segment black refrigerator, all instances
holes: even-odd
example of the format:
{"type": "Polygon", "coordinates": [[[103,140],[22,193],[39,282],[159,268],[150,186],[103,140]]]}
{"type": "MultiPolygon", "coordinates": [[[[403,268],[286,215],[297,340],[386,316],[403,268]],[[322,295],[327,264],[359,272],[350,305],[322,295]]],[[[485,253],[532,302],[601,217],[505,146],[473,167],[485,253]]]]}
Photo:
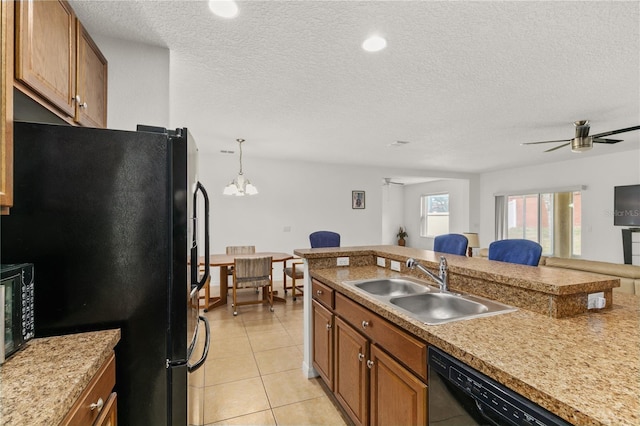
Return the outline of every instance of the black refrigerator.
{"type": "Polygon", "coordinates": [[[188,417],[187,389],[192,372],[203,364],[209,345],[209,328],[206,318],[198,315],[198,291],[209,279],[208,267],[198,270],[198,256],[209,256],[209,203],[206,191],[197,178],[197,148],[187,128],[173,130],[139,125],[136,132],[17,122],[14,126],[14,203],[9,215],[0,218],[1,263],[33,263],[35,278],[35,333],[37,337],[115,328],[121,328],[121,340],[116,347],[116,390],[118,394],[118,422],[124,426],[186,425],[188,417]]]}

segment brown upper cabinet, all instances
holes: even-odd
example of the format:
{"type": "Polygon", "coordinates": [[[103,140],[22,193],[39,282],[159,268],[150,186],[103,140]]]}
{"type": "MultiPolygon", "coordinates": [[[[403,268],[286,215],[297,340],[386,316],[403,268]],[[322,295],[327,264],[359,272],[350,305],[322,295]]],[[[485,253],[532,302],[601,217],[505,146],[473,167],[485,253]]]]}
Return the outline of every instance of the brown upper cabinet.
{"type": "Polygon", "coordinates": [[[107,109],[107,61],[75,15],[69,4],[63,0],[55,1],[25,1],[16,2],[15,25],[15,87],[70,123],[93,127],[106,127],[107,109]]]}
{"type": "Polygon", "coordinates": [[[13,79],[13,9],[14,3],[10,1],[1,1],[0,6],[0,120],[0,214],[7,214],[13,203],[13,79]]]}

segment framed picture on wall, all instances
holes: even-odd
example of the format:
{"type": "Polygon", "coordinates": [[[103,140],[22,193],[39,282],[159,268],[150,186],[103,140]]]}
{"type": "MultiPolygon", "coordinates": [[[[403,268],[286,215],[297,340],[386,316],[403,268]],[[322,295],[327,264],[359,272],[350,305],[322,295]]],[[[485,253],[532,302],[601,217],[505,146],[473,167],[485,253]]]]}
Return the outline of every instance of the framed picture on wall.
{"type": "Polygon", "coordinates": [[[355,190],[357,191],[352,191],[352,209],[365,209],[365,191],[361,191],[355,190]]]}

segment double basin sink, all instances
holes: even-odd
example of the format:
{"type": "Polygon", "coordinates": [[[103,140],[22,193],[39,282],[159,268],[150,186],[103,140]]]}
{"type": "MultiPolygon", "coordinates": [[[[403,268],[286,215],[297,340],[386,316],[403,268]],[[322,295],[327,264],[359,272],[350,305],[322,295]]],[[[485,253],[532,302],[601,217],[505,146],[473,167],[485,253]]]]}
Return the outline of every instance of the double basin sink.
{"type": "Polygon", "coordinates": [[[412,277],[400,277],[398,278],[377,278],[365,280],[349,281],[342,282],[372,296],[383,303],[399,310],[416,319],[429,325],[435,325],[455,321],[513,312],[516,308],[497,302],[477,296],[459,294],[441,290],[437,287],[432,286],[427,283],[412,277]]]}

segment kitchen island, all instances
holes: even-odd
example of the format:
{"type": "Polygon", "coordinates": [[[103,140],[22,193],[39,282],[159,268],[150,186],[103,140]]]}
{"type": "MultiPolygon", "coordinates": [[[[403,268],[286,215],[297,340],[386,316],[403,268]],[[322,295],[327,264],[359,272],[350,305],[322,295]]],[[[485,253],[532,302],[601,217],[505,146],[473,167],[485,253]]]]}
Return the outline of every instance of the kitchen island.
{"type": "Polygon", "coordinates": [[[120,329],[110,330],[41,338],[29,341],[24,349],[18,352],[0,367],[0,425],[59,425],[67,415],[94,377],[113,355],[114,348],[120,339],[120,329]]]}
{"type": "MultiPolygon", "coordinates": [[[[433,326],[426,325],[362,292],[341,283],[345,281],[384,277],[413,276],[428,281],[420,272],[407,270],[402,264],[411,256],[433,269],[440,255],[429,251],[391,246],[369,246],[345,248],[296,250],[295,254],[304,258],[307,271],[305,282],[305,303],[311,303],[310,283],[313,278],[358,303],[430,345],[435,346],[573,424],[604,425],[640,425],[640,297],[610,292],[617,282],[592,274],[523,266],[446,254],[450,269],[450,286],[452,290],[466,291],[480,287],[468,285],[470,276],[489,282],[496,296],[501,288],[507,293],[515,288],[518,297],[527,294],[523,289],[555,296],[603,291],[608,296],[606,309],[581,312],[582,307],[577,305],[574,314],[563,308],[560,318],[555,308],[542,313],[537,305],[532,310],[526,309],[526,297],[516,301],[519,309],[515,312],[433,326]],[[336,266],[336,257],[349,257],[349,266],[336,266]],[[391,260],[401,264],[401,272],[389,270],[391,260]],[[385,259],[385,267],[375,266],[378,257],[385,259]]],[[[311,320],[305,318],[305,358],[303,367],[311,376],[310,346],[311,320]]],[[[567,305],[572,307],[577,297],[567,305]]]]}

